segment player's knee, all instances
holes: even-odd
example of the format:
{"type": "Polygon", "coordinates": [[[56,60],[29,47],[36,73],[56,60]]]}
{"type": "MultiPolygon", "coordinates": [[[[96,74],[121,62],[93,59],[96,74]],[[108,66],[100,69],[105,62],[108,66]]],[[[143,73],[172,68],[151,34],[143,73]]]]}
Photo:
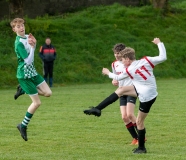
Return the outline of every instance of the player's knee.
{"type": "Polygon", "coordinates": [[[50,97],[52,95],[52,91],[51,90],[47,92],[43,95],[46,97],[50,97]]]}
{"type": "Polygon", "coordinates": [[[121,87],[119,88],[114,92],[118,95],[118,97],[124,96],[123,95],[123,91],[121,87]]]}
{"type": "Polygon", "coordinates": [[[128,118],[127,115],[122,115],[122,119],[124,122],[128,122],[128,118]]]}
{"type": "Polygon", "coordinates": [[[34,102],[36,108],[37,108],[41,105],[41,101],[37,101],[39,102],[34,102]]]}
{"type": "Polygon", "coordinates": [[[130,120],[134,119],[134,114],[132,113],[130,113],[127,115],[130,120]]]}

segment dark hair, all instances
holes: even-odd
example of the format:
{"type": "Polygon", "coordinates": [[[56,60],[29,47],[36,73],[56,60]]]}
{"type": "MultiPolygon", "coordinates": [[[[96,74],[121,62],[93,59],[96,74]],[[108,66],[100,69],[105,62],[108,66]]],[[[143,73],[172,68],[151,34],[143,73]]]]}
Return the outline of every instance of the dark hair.
{"type": "Polygon", "coordinates": [[[123,51],[121,50],[125,49],[125,45],[123,43],[119,43],[115,45],[114,46],[112,50],[118,52],[123,51]]]}

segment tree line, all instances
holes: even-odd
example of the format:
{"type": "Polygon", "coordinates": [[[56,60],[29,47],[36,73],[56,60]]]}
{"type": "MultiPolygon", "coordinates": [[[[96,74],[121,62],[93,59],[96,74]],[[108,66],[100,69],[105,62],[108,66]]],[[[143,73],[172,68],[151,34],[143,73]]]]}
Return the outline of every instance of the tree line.
{"type": "MultiPolygon", "coordinates": [[[[2,1],[6,1],[7,4],[8,2],[9,14],[9,18],[19,17],[23,17],[25,16],[24,13],[24,7],[26,4],[26,0],[0,0],[0,2],[2,1]]],[[[139,1],[139,4],[144,5],[148,4],[153,5],[153,7],[157,9],[161,9],[168,10],[168,6],[169,0],[136,0],[139,1]]],[[[57,1],[52,1],[52,3],[60,3],[60,0],[55,0],[57,1]]],[[[85,5],[86,1],[87,0],[84,0],[83,4],[85,5]]],[[[35,0],[31,1],[34,2],[34,1],[35,0]]],[[[118,2],[117,0],[116,2],[118,2]]],[[[39,14],[38,16],[40,16],[39,14]]]]}

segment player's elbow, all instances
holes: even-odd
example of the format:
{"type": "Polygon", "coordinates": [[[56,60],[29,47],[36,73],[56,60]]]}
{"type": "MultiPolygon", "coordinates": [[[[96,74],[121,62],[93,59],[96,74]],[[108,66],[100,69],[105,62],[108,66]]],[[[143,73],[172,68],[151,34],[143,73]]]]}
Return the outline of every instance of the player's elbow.
{"type": "Polygon", "coordinates": [[[163,61],[166,61],[167,60],[167,56],[166,55],[163,59],[163,61]]]}
{"type": "Polygon", "coordinates": [[[167,60],[167,56],[161,56],[161,58],[159,59],[161,63],[167,60]]]}

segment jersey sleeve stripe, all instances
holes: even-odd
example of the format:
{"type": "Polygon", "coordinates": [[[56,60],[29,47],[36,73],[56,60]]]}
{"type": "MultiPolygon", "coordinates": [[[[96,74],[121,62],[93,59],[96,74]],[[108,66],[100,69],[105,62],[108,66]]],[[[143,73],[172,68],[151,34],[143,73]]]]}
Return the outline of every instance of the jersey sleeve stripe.
{"type": "Polygon", "coordinates": [[[133,79],[132,75],[128,72],[128,68],[126,68],[126,72],[129,76],[132,80],[133,79]]]}
{"type": "Polygon", "coordinates": [[[112,64],[113,69],[115,70],[115,62],[118,62],[116,61],[115,60],[112,64]]]}
{"type": "Polygon", "coordinates": [[[153,69],[154,67],[154,66],[149,60],[147,57],[144,57],[150,65],[153,69]]]}

